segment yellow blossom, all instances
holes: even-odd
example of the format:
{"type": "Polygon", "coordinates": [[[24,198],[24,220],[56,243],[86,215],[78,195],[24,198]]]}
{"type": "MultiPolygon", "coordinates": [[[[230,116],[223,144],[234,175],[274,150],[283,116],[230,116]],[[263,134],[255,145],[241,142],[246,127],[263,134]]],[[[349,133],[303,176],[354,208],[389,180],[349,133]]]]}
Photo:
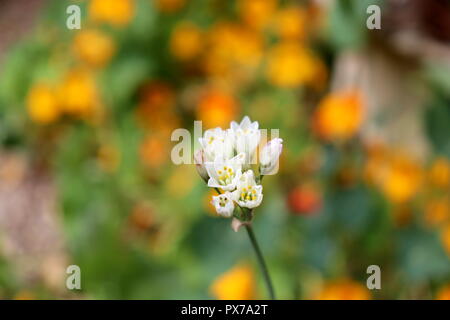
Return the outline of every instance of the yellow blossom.
{"type": "Polygon", "coordinates": [[[76,55],[83,61],[92,66],[97,67],[101,67],[108,63],[113,55],[115,50],[115,46],[113,40],[109,36],[102,32],[98,30],[82,30],[75,36],[73,45],[73,49],[76,55]]]}
{"type": "Polygon", "coordinates": [[[130,22],[134,15],[134,6],[135,8],[134,0],[91,0],[89,7],[89,17],[94,21],[98,22],[102,22],[111,24],[115,26],[125,26],[130,22]]]}
{"type": "Polygon", "coordinates": [[[319,136],[325,140],[340,141],[351,138],[359,129],[363,120],[363,101],[360,93],[356,91],[344,91],[331,93],[322,100],[314,114],[313,123],[314,129],[319,136]]]}
{"type": "Polygon", "coordinates": [[[92,74],[85,70],[79,69],[68,71],[59,89],[59,97],[61,101],[63,110],[69,114],[80,116],[85,116],[91,114],[95,109],[98,103],[98,94],[96,84],[92,74]]]}
{"type": "Polygon", "coordinates": [[[56,121],[59,116],[60,112],[57,97],[53,89],[49,86],[45,84],[38,84],[33,86],[28,94],[27,99],[27,107],[28,113],[31,119],[35,122],[41,124],[47,124],[56,121]]]}
{"type": "Polygon", "coordinates": [[[255,282],[253,270],[247,265],[240,264],[234,267],[230,270],[219,276],[213,283],[210,288],[211,292],[217,300],[251,300],[255,298],[255,282]]]}
{"type": "Polygon", "coordinates": [[[277,6],[277,0],[240,0],[238,3],[238,11],[241,18],[244,23],[253,28],[259,29],[265,27],[268,23],[274,13],[277,6]]]}
{"type": "Polygon", "coordinates": [[[237,112],[238,110],[237,103],[233,96],[226,92],[217,89],[213,89],[206,92],[201,98],[199,102],[198,109],[198,118],[203,121],[204,126],[207,128],[211,128],[228,125],[232,120],[236,118],[237,112]]]}
{"type": "Polygon", "coordinates": [[[250,67],[254,67],[258,65],[261,59],[262,55],[262,51],[263,47],[262,40],[259,34],[253,31],[246,29],[240,29],[236,31],[239,33],[235,35],[234,44],[231,48],[233,51],[233,57],[235,62],[239,65],[250,67]]]}
{"type": "Polygon", "coordinates": [[[447,159],[443,157],[438,157],[433,163],[430,169],[429,174],[429,179],[432,184],[438,187],[445,188],[449,188],[450,184],[450,163],[447,159]]]}
{"type": "Polygon", "coordinates": [[[280,10],[277,14],[275,20],[275,29],[279,37],[287,39],[304,39],[306,35],[306,14],[304,10],[299,7],[290,7],[280,10]]]}
{"type": "Polygon", "coordinates": [[[234,84],[241,78],[248,77],[260,63],[262,56],[263,42],[260,34],[241,25],[233,23],[224,23],[222,22],[215,25],[209,30],[207,38],[208,43],[203,60],[204,69],[207,73],[214,76],[232,80],[234,84]]]}
{"type": "Polygon", "coordinates": [[[449,207],[450,203],[448,197],[443,197],[441,198],[433,199],[429,201],[426,205],[425,210],[425,220],[428,224],[432,226],[436,226],[441,224],[449,220],[450,216],[450,211],[449,207]]]}
{"type": "Polygon", "coordinates": [[[180,22],[176,27],[171,36],[170,43],[170,50],[173,56],[182,61],[193,59],[195,57],[196,57],[201,50],[202,46],[202,34],[197,26],[190,22],[180,22]]]}
{"type": "Polygon", "coordinates": [[[368,180],[380,188],[382,192],[386,195],[389,200],[396,204],[401,204],[406,202],[413,198],[418,192],[422,184],[423,174],[421,166],[412,158],[408,155],[397,150],[394,151],[382,146],[378,146],[369,150],[369,156],[365,169],[368,180]]]}
{"type": "Polygon", "coordinates": [[[371,297],[368,289],[363,285],[359,283],[352,280],[346,279],[336,281],[332,282],[325,285],[319,293],[313,298],[316,300],[369,300],[371,297]]]}
{"type": "Polygon", "coordinates": [[[295,87],[304,84],[309,84],[313,82],[321,68],[321,63],[308,49],[295,42],[284,42],[277,45],[269,51],[266,73],[269,82],[276,86],[285,87],[295,87]]]}
{"type": "Polygon", "coordinates": [[[408,158],[400,157],[394,157],[386,170],[382,184],[382,189],[389,199],[395,203],[401,203],[409,200],[418,192],[421,182],[421,170],[419,166],[408,158]]]}

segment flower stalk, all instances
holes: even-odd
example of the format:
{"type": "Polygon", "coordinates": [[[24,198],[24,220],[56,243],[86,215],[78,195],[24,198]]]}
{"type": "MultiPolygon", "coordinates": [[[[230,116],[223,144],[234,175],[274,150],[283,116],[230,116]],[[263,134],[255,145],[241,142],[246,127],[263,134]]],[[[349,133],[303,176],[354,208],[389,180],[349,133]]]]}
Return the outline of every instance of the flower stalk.
{"type": "Polygon", "coordinates": [[[256,254],[258,263],[260,267],[263,274],[263,277],[269,293],[269,296],[271,300],[275,300],[276,299],[272,283],[269,272],[262,253],[260,249],[252,227],[250,224],[246,224],[245,227],[251,243],[254,250],[256,254]]]}
{"type": "Polygon", "coordinates": [[[202,138],[198,138],[202,149],[196,151],[194,158],[197,170],[202,179],[206,182],[208,187],[213,188],[217,191],[218,195],[212,197],[211,203],[215,208],[218,215],[225,218],[232,218],[231,228],[236,232],[244,225],[260,266],[271,300],[275,298],[272,282],[263,256],[252,228],[252,221],[254,217],[254,209],[260,205],[264,199],[262,181],[263,176],[276,173],[281,152],[283,140],[279,138],[272,139],[261,149],[257,159],[257,150],[261,143],[261,133],[258,122],[252,122],[248,117],[244,117],[240,124],[232,121],[229,128],[225,130],[218,128],[207,130],[202,138]]]}

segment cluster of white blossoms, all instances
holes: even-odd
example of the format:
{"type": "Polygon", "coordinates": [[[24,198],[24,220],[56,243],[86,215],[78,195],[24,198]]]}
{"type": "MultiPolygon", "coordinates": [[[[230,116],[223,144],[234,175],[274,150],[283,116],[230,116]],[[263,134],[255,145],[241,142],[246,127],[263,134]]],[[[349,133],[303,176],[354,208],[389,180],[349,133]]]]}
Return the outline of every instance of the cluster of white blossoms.
{"type": "Polygon", "coordinates": [[[276,138],[268,142],[261,150],[257,149],[261,142],[261,133],[258,122],[252,122],[246,115],[240,124],[233,121],[228,129],[218,128],[207,130],[199,140],[201,149],[195,152],[194,159],[197,170],[202,178],[207,182],[208,186],[214,188],[220,193],[212,198],[212,202],[218,214],[224,217],[232,217],[237,204],[244,213],[259,206],[263,199],[263,188],[260,183],[262,176],[270,174],[277,168],[278,162],[282,149],[282,139],[276,138]],[[259,159],[255,158],[259,151],[259,159]]]}

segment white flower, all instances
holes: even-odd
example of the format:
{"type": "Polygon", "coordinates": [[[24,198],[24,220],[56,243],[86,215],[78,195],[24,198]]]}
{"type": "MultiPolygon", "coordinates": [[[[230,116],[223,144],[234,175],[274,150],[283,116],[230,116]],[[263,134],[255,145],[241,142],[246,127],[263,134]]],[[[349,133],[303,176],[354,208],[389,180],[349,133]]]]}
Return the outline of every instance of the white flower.
{"type": "Polygon", "coordinates": [[[208,181],[209,176],[205,167],[205,163],[204,150],[202,149],[198,150],[194,153],[194,162],[196,166],[196,170],[203,180],[208,181]]]}
{"type": "Polygon", "coordinates": [[[222,157],[226,159],[230,158],[233,153],[233,142],[231,137],[228,131],[224,130],[219,127],[213,129],[206,130],[203,138],[199,138],[199,142],[204,151],[205,158],[209,161],[214,161],[218,157],[222,157]]]}
{"type": "Polygon", "coordinates": [[[234,207],[234,203],[232,199],[232,195],[229,191],[224,193],[217,196],[213,196],[211,203],[215,208],[217,213],[221,216],[226,217],[230,217],[233,215],[234,207]]]}
{"type": "Polygon", "coordinates": [[[222,157],[218,157],[212,162],[206,162],[205,165],[207,172],[209,176],[208,185],[210,187],[218,188],[222,189],[226,191],[231,191],[235,189],[238,181],[242,174],[242,165],[245,160],[245,155],[242,153],[231,159],[225,159],[222,157]]]}
{"type": "Polygon", "coordinates": [[[238,153],[245,152],[247,163],[251,163],[255,151],[260,141],[261,135],[258,122],[256,121],[252,123],[248,116],[245,116],[239,125],[234,121],[231,122],[230,127],[231,127],[230,132],[232,134],[234,142],[234,146],[237,152],[238,153]]]}
{"type": "Polygon", "coordinates": [[[254,208],[260,205],[262,201],[263,197],[262,190],[262,185],[257,185],[254,178],[254,174],[252,170],[249,170],[242,174],[242,175],[237,183],[237,189],[232,193],[233,197],[233,200],[237,202],[239,206],[249,208],[254,208]]]}
{"type": "Polygon", "coordinates": [[[282,151],[283,146],[282,144],[283,140],[279,138],[275,138],[268,142],[260,152],[260,171],[262,175],[267,175],[272,173],[277,166],[280,155],[282,151]]]}

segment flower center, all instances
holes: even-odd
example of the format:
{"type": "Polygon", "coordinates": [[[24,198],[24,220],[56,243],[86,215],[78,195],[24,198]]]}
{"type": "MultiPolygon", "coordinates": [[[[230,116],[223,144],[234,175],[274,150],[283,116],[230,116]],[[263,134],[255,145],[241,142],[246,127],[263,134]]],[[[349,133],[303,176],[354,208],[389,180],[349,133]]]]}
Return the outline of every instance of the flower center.
{"type": "Polygon", "coordinates": [[[223,168],[218,170],[217,172],[219,176],[219,181],[218,179],[219,184],[223,185],[227,185],[230,184],[235,176],[235,172],[234,171],[231,167],[225,166],[223,166],[223,168]]]}
{"type": "Polygon", "coordinates": [[[242,188],[239,200],[242,201],[252,201],[256,200],[257,193],[255,188],[252,187],[254,186],[250,186],[247,188],[242,188]]]}
{"type": "Polygon", "coordinates": [[[221,207],[225,207],[227,202],[228,202],[228,199],[225,197],[220,197],[219,200],[219,204],[221,207]]]}

